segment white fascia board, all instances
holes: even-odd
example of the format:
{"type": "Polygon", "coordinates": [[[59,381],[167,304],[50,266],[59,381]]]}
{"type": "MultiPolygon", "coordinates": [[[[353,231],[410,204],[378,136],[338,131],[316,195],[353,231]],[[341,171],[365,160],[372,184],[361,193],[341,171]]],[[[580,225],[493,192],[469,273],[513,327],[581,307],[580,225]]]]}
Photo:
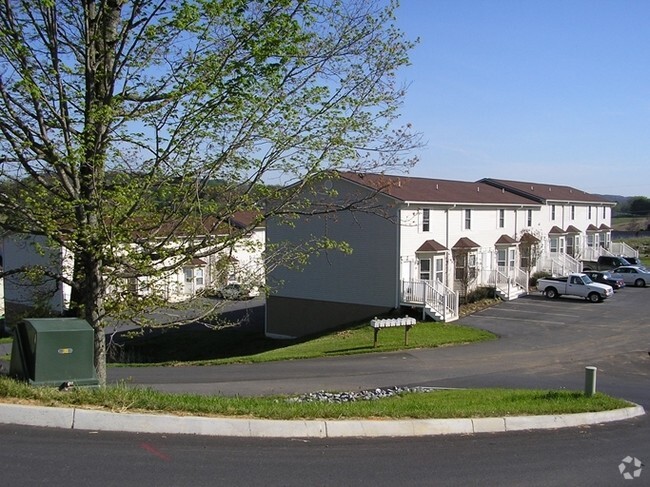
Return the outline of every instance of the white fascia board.
{"type": "Polygon", "coordinates": [[[500,203],[496,202],[484,203],[456,202],[446,202],[424,201],[404,201],[405,206],[414,205],[422,205],[445,206],[451,207],[466,206],[496,207],[528,208],[540,208],[546,205],[531,203],[500,203]]]}

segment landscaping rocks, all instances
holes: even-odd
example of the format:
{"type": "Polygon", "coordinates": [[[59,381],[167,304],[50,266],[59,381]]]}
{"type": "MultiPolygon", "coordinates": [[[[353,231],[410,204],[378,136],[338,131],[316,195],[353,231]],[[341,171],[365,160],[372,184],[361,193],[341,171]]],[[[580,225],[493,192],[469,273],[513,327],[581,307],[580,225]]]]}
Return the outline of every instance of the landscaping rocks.
{"type": "Polygon", "coordinates": [[[360,401],[374,400],[391,397],[402,393],[419,392],[431,392],[439,389],[430,387],[397,387],[379,388],[355,392],[331,392],[321,391],[309,393],[300,396],[289,398],[288,402],[297,402],[301,403],[308,402],[317,402],[340,403],[360,401]]]}

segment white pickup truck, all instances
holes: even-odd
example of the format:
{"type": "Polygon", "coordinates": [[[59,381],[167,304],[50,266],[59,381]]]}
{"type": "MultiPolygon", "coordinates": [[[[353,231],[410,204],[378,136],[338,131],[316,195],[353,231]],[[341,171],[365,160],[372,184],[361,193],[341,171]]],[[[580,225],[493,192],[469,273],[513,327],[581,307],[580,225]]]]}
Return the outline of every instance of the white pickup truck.
{"type": "Polygon", "coordinates": [[[610,285],[593,282],[587,275],[582,273],[573,273],[565,277],[558,277],[542,278],[537,281],[537,289],[547,297],[551,299],[560,297],[562,295],[567,295],[583,297],[592,302],[599,302],[613,295],[613,289],[610,285]]]}

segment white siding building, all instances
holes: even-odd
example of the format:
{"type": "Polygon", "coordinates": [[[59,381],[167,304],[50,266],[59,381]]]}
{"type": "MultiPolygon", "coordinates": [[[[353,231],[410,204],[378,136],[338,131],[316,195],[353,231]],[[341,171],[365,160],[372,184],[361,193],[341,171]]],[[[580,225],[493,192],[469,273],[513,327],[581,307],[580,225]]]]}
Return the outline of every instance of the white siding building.
{"type": "Polygon", "coordinates": [[[280,337],[301,336],[366,319],[375,315],[418,307],[423,315],[439,320],[452,321],[458,317],[458,297],[479,286],[492,286],[503,299],[513,299],[527,291],[531,270],[542,270],[557,273],[579,270],[581,258],[608,251],[611,240],[611,209],[616,203],[564,186],[486,179],[476,182],[466,182],[374,174],[341,173],[326,183],[337,192],[331,203],[364,201],[364,211],[343,211],[332,215],[301,218],[288,227],[278,218],[267,222],[267,243],[290,242],[296,244],[319,235],[347,242],[354,250],[349,256],[334,252],[314,256],[303,270],[275,269],[268,275],[271,292],[267,304],[267,335],[280,337]],[[537,251],[533,256],[531,244],[537,251]]]}

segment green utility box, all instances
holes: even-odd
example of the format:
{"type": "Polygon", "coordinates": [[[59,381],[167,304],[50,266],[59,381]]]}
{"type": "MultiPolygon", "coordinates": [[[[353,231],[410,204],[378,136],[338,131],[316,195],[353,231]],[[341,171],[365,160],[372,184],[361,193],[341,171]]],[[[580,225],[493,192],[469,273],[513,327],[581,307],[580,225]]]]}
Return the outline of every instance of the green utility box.
{"type": "Polygon", "coordinates": [[[27,318],[15,325],[10,366],[10,376],[27,381],[34,385],[53,386],[97,386],[98,381],[94,367],[94,331],[86,320],[75,318],[27,318]]]}

